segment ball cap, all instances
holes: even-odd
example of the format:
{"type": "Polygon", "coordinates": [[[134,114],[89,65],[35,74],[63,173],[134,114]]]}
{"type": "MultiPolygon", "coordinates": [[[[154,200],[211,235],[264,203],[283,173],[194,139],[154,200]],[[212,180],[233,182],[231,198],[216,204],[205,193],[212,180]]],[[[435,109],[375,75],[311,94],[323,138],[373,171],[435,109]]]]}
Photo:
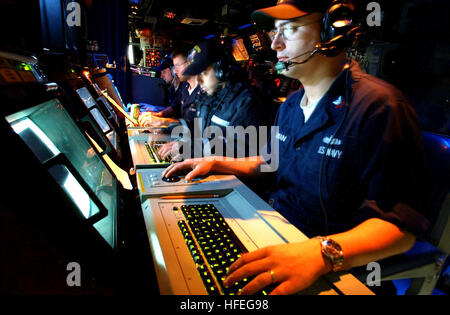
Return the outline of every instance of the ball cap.
{"type": "Polygon", "coordinates": [[[326,0],[278,0],[277,4],[274,6],[257,10],[252,13],[252,20],[258,27],[265,28],[272,28],[274,24],[274,19],[284,20],[288,20],[301,17],[316,12],[325,12],[327,9],[330,1],[326,0]]]}
{"type": "Polygon", "coordinates": [[[214,40],[205,40],[197,45],[189,52],[187,60],[188,66],[183,73],[183,75],[190,76],[197,75],[201,73],[205,70],[212,64],[216,62],[220,59],[221,54],[218,43],[214,40]]]}
{"type": "Polygon", "coordinates": [[[160,65],[153,69],[156,71],[161,71],[171,67],[173,67],[173,62],[170,55],[167,55],[161,60],[160,65]]]}

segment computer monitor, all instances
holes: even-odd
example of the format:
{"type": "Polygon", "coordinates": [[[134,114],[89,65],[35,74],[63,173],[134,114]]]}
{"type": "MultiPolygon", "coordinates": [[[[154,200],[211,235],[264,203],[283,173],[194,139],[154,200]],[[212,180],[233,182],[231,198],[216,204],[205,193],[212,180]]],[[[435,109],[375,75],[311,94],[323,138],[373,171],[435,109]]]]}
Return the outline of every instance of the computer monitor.
{"type": "Polygon", "coordinates": [[[249,38],[252,44],[253,49],[255,52],[263,49],[263,47],[259,38],[257,34],[252,34],[254,35],[250,35],[249,38]]]}
{"type": "Polygon", "coordinates": [[[232,52],[233,56],[237,62],[246,61],[250,60],[249,59],[249,55],[244,43],[243,39],[241,37],[237,37],[237,38],[232,39],[232,52]]]}
{"type": "Polygon", "coordinates": [[[65,109],[60,100],[56,98],[51,98],[41,103],[38,103],[31,107],[13,113],[5,117],[10,126],[29,148],[43,165],[54,165],[48,167],[48,171],[64,192],[72,201],[86,222],[92,222],[93,226],[111,248],[116,248],[116,222],[117,194],[117,183],[115,178],[100,156],[96,154],[94,149],[65,109]]]}

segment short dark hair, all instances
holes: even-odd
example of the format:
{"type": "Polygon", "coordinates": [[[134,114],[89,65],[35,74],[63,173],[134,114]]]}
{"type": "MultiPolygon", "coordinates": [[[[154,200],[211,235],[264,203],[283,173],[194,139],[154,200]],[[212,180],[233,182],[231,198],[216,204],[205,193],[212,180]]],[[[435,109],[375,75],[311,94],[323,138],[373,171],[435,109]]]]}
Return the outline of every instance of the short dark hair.
{"type": "Polygon", "coordinates": [[[182,47],[177,47],[172,53],[172,60],[178,56],[182,56],[186,58],[187,59],[189,52],[191,48],[187,46],[180,46],[182,47]]]}

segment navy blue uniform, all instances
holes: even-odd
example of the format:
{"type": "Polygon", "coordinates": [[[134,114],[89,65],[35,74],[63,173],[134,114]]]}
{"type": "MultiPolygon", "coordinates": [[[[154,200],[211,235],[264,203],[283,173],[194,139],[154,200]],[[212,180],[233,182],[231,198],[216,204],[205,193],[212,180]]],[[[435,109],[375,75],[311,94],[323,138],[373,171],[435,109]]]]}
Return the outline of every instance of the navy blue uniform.
{"type": "MultiPolygon", "coordinates": [[[[218,92],[211,96],[205,96],[200,99],[198,103],[198,110],[197,117],[201,119],[202,126],[202,130],[210,126],[215,126],[221,128],[223,137],[227,136],[227,127],[231,127],[242,126],[244,129],[250,126],[254,126],[257,132],[259,126],[265,125],[263,118],[264,108],[259,98],[251,87],[241,82],[234,82],[228,81],[225,87],[218,92]]],[[[245,137],[243,142],[238,141],[237,137],[234,137],[234,157],[247,156],[252,152],[249,149],[249,138],[245,137]]],[[[226,142],[225,139],[222,153],[226,156],[226,142]]],[[[258,151],[253,152],[257,155],[258,151]]]]}
{"type": "Polygon", "coordinates": [[[414,110],[399,91],[389,84],[374,77],[363,73],[356,62],[352,62],[350,69],[342,72],[318,104],[314,112],[306,123],[300,105],[304,93],[303,89],[293,94],[280,108],[278,115],[279,167],[275,174],[276,178],[276,189],[271,192],[269,203],[292,223],[309,236],[331,234],[346,231],[370,218],[377,217],[417,234],[425,231],[430,224],[421,213],[424,206],[424,166],[420,132],[414,110]],[[337,135],[332,137],[345,117],[345,121],[337,135]],[[322,182],[322,194],[319,193],[319,177],[322,182]],[[320,194],[326,211],[326,216],[321,206],[320,194]],[[345,101],[348,95],[350,102],[345,101]],[[328,218],[328,231],[326,222],[328,218]]]}
{"type": "Polygon", "coordinates": [[[181,113],[180,117],[184,119],[189,123],[192,123],[194,118],[197,116],[197,110],[196,99],[200,97],[203,93],[199,84],[197,87],[193,90],[191,94],[189,94],[188,89],[189,88],[185,88],[182,92],[183,94],[181,102],[181,113]]]}
{"type": "Polygon", "coordinates": [[[181,82],[179,87],[174,97],[173,101],[171,105],[175,112],[175,116],[185,120],[189,126],[193,123],[193,119],[197,116],[197,112],[196,99],[203,94],[199,84],[190,95],[188,91],[190,85],[186,82],[181,82]]]}

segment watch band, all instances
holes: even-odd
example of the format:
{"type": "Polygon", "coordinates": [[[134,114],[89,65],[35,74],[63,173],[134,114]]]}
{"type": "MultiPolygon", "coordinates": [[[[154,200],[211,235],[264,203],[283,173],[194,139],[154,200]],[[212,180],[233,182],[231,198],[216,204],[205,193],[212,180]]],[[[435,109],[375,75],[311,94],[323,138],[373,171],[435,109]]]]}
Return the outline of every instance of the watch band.
{"type": "Polygon", "coordinates": [[[341,246],[335,241],[328,237],[316,236],[318,237],[314,237],[319,240],[321,245],[321,251],[324,258],[329,259],[332,265],[333,272],[341,271],[343,267],[344,257],[343,252],[341,246]]]}

